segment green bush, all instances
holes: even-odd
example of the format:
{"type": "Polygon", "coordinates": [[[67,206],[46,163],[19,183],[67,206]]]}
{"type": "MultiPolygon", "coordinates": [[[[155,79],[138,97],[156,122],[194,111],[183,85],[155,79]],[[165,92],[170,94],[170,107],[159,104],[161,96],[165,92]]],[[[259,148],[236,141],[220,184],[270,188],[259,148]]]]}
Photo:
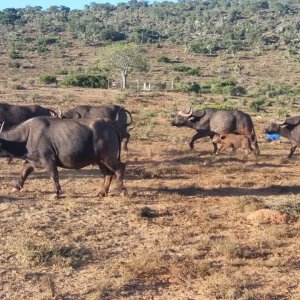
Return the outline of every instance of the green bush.
{"type": "Polygon", "coordinates": [[[166,56],[161,56],[159,57],[158,57],[157,61],[159,62],[170,63],[171,60],[169,60],[171,59],[166,56]]]}
{"type": "Polygon", "coordinates": [[[9,57],[12,59],[22,59],[23,57],[20,53],[14,50],[13,50],[9,53],[9,57]]]}
{"type": "Polygon", "coordinates": [[[234,87],[230,87],[230,95],[233,96],[242,96],[246,94],[246,91],[244,87],[240,86],[232,86],[234,87]]]}
{"type": "Polygon", "coordinates": [[[200,76],[200,68],[192,68],[187,66],[181,65],[182,66],[178,66],[174,67],[174,71],[181,72],[185,73],[187,75],[196,76],[200,76]]]}
{"type": "Polygon", "coordinates": [[[209,104],[199,105],[194,108],[196,110],[201,110],[207,108],[212,108],[226,110],[232,110],[235,108],[231,105],[226,103],[215,103],[213,104],[209,104]]]}
{"type": "Polygon", "coordinates": [[[227,80],[219,81],[215,81],[211,83],[211,91],[212,93],[221,94],[231,95],[231,93],[232,89],[236,86],[236,82],[234,80],[230,79],[225,79],[227,80]]]}
{"type": "Polygon", "coordinates": [[[251,111],[256,112],[265,111],[264,106],[265,108],[265,104],[266,104],[264,99],[257,99],[259,100],[255,100],[250,103],[250,107],[251,111]]]}
{"type": "Polygon", "coordinates": [[[40,46],[45,46],[55,44],[58,40],[57,38],[53,37],[42,37],[37,40],[37,45],[40,46]]]}
{"type": "Polygon", "coordinates": [[[38,78],[40,82],[47,84],[56,84],[57,82],[57,80],[55,76],[53,75],[47,74],[43,74],[45,75],[40,75],[38,78]]]}
{"type": "Polygon", "coordinates": [[[11,68],[19,69],[21,67],[21,63],[16,61],[17,62],[9,62],[8,66],[11,68]]]}
{"type": "Polygon", "coordinates": [[[83,74],[71,74],[63,80],[63,84],[67,86],[73,86],[91,88],[108,88],[107,77],[103,75],[83,74]]]}
{"type": "Polygon", "coordinates": [[[196,94],[200,93],[201,89],[201,86],[197,83],[194,82],[192,83],[187,86],[183,88],[183,92],[189,92],[198,93],[196,94]]]}
{"type": "Polygon", "coordinates": [[[221,46],[218,43],[214,42],[209,42],[199,41],[199,42],[187,45],[187,52],[194,53],[204,54],[206,55],[210,54],[214,54],[221,50],[221,46]]]}

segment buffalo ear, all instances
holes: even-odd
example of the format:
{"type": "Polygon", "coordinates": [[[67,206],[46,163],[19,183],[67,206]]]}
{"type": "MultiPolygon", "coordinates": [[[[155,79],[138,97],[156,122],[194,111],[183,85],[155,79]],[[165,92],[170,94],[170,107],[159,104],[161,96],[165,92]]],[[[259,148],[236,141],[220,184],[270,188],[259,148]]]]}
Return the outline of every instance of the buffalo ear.
{"type": "Polygon", "coordinates": [[[190,120],[188,121],[194,122],[198,119],[194,116],[191,117],[187,119],[190,120]]]}
{"type": "Polygon", "coordinates": [[[74,114],[74,118],[77,119],[81,119],[82,117],[80,113],[76,112],[74,114]]]}
{"type": "Polygon", "coordinates": [[[199,110],[193,111],[192,116],[194,117],[198,117],[199,118],[203,117],[206,113],[205,109],[203,110],[199,110]]]}

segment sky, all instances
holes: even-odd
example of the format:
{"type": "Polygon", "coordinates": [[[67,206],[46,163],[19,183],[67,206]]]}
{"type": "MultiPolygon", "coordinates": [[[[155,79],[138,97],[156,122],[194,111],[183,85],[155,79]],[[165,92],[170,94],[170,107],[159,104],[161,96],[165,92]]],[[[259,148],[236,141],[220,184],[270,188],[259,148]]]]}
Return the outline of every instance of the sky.
{"type": "Polygon", "coordinates": [[[45,9],[46,9],[50,6],[54,5],[55,6],[64,6],[68,7],[72,9],[83,9],[85,5],[89,5],[91,2],[102,3],[108,3],[108,2],[115,5],[116,3],[121,2],[127,3],[129,1],[125,0],[124,1],[118,0],[101,0],[103,1],[91,0],[8,0],[0,0],[0,10],[2,10],[6,8],[23,8],[27,6],[42,6],[44,10],[45,9]]]}

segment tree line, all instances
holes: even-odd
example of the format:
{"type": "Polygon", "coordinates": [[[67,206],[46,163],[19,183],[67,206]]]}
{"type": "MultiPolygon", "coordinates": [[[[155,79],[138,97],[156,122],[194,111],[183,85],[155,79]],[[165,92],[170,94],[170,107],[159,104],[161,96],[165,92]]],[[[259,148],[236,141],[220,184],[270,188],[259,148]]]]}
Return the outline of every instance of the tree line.
{"type": "Polygon", "coordinates": [[[26,36],[35,33],[39,35],[56,35],[67,32],[73,38],[87,43],[123,41],[133,42],[141,44],[148,43],[159,43],[166,40],[173,43],[186,45],[187,50],[206,54],[213,53],[224,49],[233,52],[246,49],[255,45],[275,45],[283,44],[293,47],[298,47],[300,40],[300,20],[299,16],[300,4],[298,0],[205,0],[181,0],[175,3],[167,1],[150,3],[146,1],[131,0],[126,3],[121,3],[114,5],[107,3],[102,4],[93,2],[81,10],[72,10],[65,6],[51,6],[45,10],[40,6],[28,6],[24,8],[7,8],[0,11],[1,39],[13,39],[18,35],[26,36]]]}

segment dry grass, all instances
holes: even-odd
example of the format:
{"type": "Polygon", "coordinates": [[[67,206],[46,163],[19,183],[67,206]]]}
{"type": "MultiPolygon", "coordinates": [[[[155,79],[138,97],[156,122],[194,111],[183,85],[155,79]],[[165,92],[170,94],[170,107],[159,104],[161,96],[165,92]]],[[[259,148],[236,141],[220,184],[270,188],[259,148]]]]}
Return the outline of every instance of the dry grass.
{"type": "MultiPolygon", "coordinates": [[[[262,131],[264,124],[276,115],[276,109],[260,114],[252,114],[262,154],[257,161],[251,157],[245,162],[241,157],[225,153],[215,158],[211,157],[212,146],[207,138],[196,143],[194,152],[189,151],[188,142],[194,131],[171,127],[169,114],[174,108],[185,109],[193,102],[223,102],[219,95],[203,95],[199,97],[182,93],[134,92],[39,86],[34,81],[40,73],[54,73],[63,66],[69,70],[76,68],[73,61],[62,57],[54,58],[50,52],[47,58],[31,58],[35,68],[18,71],[5,67],[8,63],[4,57],[0,58],[3,67],[0,100],[16,103],[36,103],[64,110],[79,104],[120,103],[132,112],[135,124],[128,154],[121,153],[127,164],[125,183],[129,196],[120,199],[112,193],[102,201],[96,197],[102,180],[95,166],[80,171],[66,170],[59,171],[64,196],[58,201],[49,200],[53,186],[43,170],[31,175],[20,193],[14,195],[10,192],[22,166],[17,159],[9,166],[4,159],[0,161],[0,225],[0,299],[173,299],[268,299],[299,299],[300,264],[299,240],[300,236],[299,205],[299,191],[300,157],[298,149],[290,162],[283,161],[289,150],[289,145],[281,142],[265,143],[262,131]],[[262,208],[272,208],[296,217],[291,223],[251,225],[246,216],[262,208]],[[156,213],[150,218],[141,214],[141,209],[147,206],[156,213]],[[26,89],[12,89],[19,84],[26,89]]],[[[216,76],[236,76],[232,68],[238,63],[245,65],[245,72],[236,79],[252,91],[267,83],[297,84],[296,75],[300,66],[291,65],[290,61],[281,59],[281,50],[267,52],[250,60],[227,56],[200,58],[187,56],[179,49],[159,48],[160,53],[147,52],[154,60],[157,56],[172,53],[172,57],[182,57],[186,65],[199,65],[205,82],[216,76]],[[287,72],[291,67],[296,73],[287,72]]],[[[92,62],[95,50],[79,47],[68,54],[84,65],[92,62]],[[79,57],[79,51],[86,54],[79,57]]],[[[251,97],[243,99],[227,99],[233,106],[248,111],[246,104],[252,101],[251,97]]]]}

